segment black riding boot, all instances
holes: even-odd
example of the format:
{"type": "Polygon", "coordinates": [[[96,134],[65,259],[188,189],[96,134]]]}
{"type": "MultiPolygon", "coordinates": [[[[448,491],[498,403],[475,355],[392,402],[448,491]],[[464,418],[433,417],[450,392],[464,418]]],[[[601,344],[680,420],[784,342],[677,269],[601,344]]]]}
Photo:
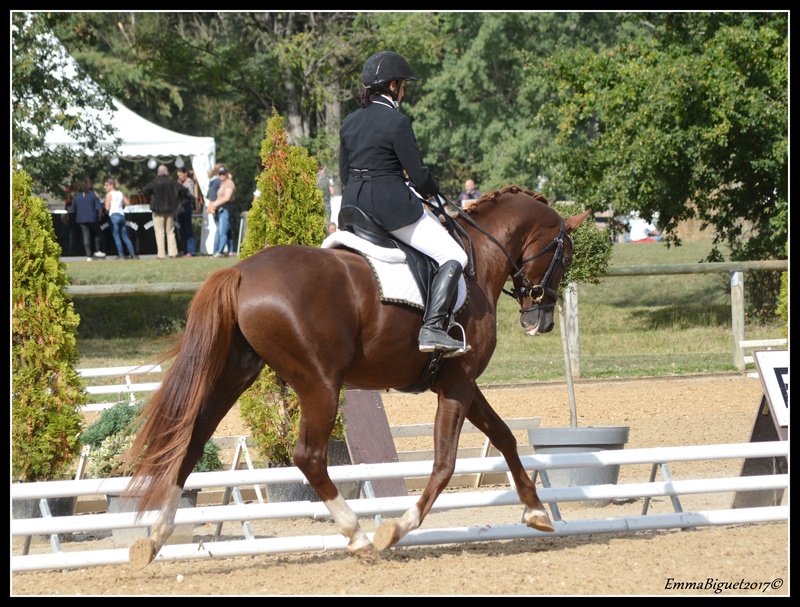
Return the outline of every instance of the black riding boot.
{"type": "MultiPolygon", "coordinates": [[[[446,331],[458,289],[458,283],[463,271],[460,263],[456,261],[447,261],[437,271],[429,293],[423,326],[420,331],[418,340],[420,352],[431,352],[435,350],[453,351],[461,349],[464,343],[449,336],[446,331]]],[[[470,349],[468,345],[464,352],[470,349]]]]}

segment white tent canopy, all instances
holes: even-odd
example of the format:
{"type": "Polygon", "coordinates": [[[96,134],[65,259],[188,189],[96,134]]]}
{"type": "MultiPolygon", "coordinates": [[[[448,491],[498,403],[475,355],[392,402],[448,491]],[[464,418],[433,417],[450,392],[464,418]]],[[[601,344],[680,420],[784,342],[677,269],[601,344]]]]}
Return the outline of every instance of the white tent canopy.
{"type": "MultiPolygon", "coordinates": [[[[157,125],[138,115],[114,98],[114,111],[99,111],[92,108],[72,109],[71,114],[84,112],[105,125],[112,125],[116,131],[115,135],[123,141],[116,151],[117,158],[133,161],[148,160],[155,157],[157,163],[165,164],[174,161],[178,156],[190,158],[197,182],[205,198],[209,182],[208,173],[215,164],[215,141],[213,137],[196,137],[175,132],[157,125]]],[[[63,80],[81,78],[87,90],[99,90],[99,85],[82,71],[73,57],[52,33],[48,32],[43,35],[52,51],[50,57],[53,63],[53,69],[63,80]]],[[[61,146],[73,148],[86,146],[86,142],[75,139],[60,126],[56,126],[45,137],[45,144],[52,149],[61,146]]],[[[110,137],[99,144],[107,146],[113,144],[114,140],[110,137]]]]}
{"type": "MultiPolygon", "coordinates": [[[[155,158],[158,163],[172,162],[177,156],[189,158],[202,194],[206,195],[208,187],[208,173],[215,163],[215,141],[213,137],[199,137],[186,135],[169,130],[148,121],[124,106],[118,100],[113,99],[115,111],[111,113],[104,113],[101,118],[104,123],[114,125],[117,135],[122,141],[117,150],[117,156],[122,159],[136,161],[155,158]]],[[[62,128],[57,126],[45,137],[46,144],[50,147],[77,147],[85,144],[73,138],[62,128]]],[[[100,144],[109,144],[113,141],[109,139],[100,144]]]]}

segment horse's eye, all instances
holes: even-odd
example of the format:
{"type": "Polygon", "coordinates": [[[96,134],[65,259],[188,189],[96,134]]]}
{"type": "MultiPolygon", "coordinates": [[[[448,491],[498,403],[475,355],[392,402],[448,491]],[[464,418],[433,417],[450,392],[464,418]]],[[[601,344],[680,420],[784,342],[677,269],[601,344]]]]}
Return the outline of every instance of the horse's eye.
{"type": "Polygon", "coordinates": [[[563,264],[565,268],[569,268],[572,264],[573,260],[571,257],[565,257],[563,260],[563,264]]]}

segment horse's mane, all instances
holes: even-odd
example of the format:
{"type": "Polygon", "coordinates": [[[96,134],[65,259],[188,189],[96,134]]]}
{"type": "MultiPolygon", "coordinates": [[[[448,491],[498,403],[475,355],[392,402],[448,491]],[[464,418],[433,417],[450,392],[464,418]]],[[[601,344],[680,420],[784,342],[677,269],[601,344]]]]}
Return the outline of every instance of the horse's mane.
{"type": "Polygon", "coordinates": [[[491,204],[497,203],[500,198],[507,194],[516,194],[521,193],[533,198],[546,205],[550,206],[549,202],[542,194],[531,191],[512,184],[504,187],[499,190],[495,190],[481,195],[480,198],[465,211],[469,216],[480,211],[481,207],[485,207],[491,204]]]}

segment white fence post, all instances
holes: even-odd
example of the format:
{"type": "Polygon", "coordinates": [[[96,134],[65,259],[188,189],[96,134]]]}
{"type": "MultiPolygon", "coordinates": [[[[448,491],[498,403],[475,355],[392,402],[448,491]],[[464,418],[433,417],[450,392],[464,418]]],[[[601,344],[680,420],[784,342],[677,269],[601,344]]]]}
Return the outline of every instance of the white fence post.
{"type": "Polygon", "coordinates": [[[564,292],[564,300],[566,316],[568,348],[569,352],[571,370],[573,379],[580,379],[581,375],[580,360],[579,316],[578,303],[578,285],[574,282],[570,282],[564,292]]]}
{"type": "Polygon", "coordinates": [[[744,340],[744,273],[740,271],[735,271],[730,274],[731,294],[731,317],[733,340],[733,363],[737,370],[742,371],[745,369],[744,355],[740,342],[744,340]]]}

